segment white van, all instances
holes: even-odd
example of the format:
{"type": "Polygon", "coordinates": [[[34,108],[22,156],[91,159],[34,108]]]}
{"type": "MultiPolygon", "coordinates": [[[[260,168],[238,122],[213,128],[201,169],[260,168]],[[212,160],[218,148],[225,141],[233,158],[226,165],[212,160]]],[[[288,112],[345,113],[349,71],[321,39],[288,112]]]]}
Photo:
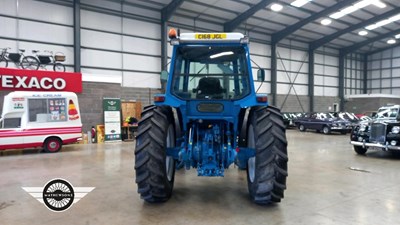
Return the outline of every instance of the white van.
{"type": "Polygon", "coordinates": [[[0,150],[40,147],[43,147],[46,152],[56,152],[60,150],[63,144],[67,144],[76,142],[82,138],[82,126],[77,94],[70,92],[37,92],[18,91],[10,93],[4,97],[4,103],[0,121],[0,150]]]}

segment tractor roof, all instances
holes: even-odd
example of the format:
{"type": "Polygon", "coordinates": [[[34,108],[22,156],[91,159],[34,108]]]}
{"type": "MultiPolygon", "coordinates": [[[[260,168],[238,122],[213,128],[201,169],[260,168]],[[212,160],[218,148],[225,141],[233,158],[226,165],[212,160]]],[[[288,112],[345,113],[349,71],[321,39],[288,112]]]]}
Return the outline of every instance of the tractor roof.
{"type": "Polygon", "coordinates": [[[240,33],[183,33],[177,38],[172,38],[171,40],[171,44],[173,45],[177,45],[183,43],[238,43],[247,44],[249,40],[247,39],[249,38],[240,33]]]}

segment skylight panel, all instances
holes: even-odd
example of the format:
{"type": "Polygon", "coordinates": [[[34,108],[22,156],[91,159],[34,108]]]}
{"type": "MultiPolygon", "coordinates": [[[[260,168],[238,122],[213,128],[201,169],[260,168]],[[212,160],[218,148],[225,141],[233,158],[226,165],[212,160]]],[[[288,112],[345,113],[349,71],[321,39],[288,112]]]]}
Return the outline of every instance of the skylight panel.
{"type": "Polygon", "coordinates": [[[372,5],[373,5],[380,8],[385,8],[386,6],[386,4],[385,4],[379,0],[363,0],[359,2],[358,2],[353,5],[347,7],[341,10],[330,15],[329,17],[333,19],[338,19],[344,16],[352,13],[367,6],[372,5]]]}
{"type": "Polygon", "coordinates": [[[291,5],[297,7],[301,7],[311,1],[313,0],[297,0],[293,2],[292,1],[291,5]]]}

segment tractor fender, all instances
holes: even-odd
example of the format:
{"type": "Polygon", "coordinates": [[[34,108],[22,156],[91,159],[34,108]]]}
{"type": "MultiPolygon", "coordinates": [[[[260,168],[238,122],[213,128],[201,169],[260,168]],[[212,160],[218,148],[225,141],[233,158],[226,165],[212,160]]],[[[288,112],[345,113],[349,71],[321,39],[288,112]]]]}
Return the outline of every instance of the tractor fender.
{"type": "Polygon", "coordinates": [[[182,122],[183,124],[182,116],[180,110],[172,107],[172,111],[174,119],[175,135],[176,138],[178,138],[182,137],[182,122]]]}
{"type": "Polygon", "coordinates": [[[251,109],[251,107],[249,107],[247,108],[242,110],[240,113],[241,114],[239,118],[240,118],[239,123],[239,137],[238,144],[240,147],[244,147],[247,146],[247,132],[249,124],[248,121],[251,109]]]}

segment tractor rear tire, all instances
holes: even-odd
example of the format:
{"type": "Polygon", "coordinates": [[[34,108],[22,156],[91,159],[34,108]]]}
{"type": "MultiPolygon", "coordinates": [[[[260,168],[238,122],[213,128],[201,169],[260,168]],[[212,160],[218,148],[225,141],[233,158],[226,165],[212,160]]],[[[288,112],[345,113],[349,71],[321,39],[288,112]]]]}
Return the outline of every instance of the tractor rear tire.
{"type": "Polygon", "coordinates": [[[145,201],[153,203],[158,202],[165,202],[171,197],[173,188],[175,172],[175,160],[166,154],[166,148],[175,146],[175,133],[172,110],[168,107],[159,107],[153,106],[151,107],[147,107],[142,114],[142,118],[139,123],[136,141],[135,156],[135,160],[136,182],[138,186],[138,192],[145,201]]]}
{"type": "Polygon", "coordinates": [[[286,188],[286,177],[288,176],[287,167],[288,158],[287,151],[287,143],[285,131],[285,127],[282,116],[279,109],[271,106],[266,107],[264,106],[260,107],[258,106],[253,109],[250,116],[248,134],[248,147],[256,150],[255,156],[249,159],[247,165],[247,176],[249,193],[252,200],[253,201],[258,204],[268,204],[274,202],[279,202],[284,196],[284,191],[286,188]]]}

